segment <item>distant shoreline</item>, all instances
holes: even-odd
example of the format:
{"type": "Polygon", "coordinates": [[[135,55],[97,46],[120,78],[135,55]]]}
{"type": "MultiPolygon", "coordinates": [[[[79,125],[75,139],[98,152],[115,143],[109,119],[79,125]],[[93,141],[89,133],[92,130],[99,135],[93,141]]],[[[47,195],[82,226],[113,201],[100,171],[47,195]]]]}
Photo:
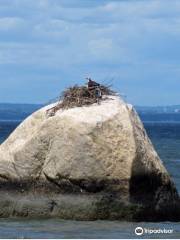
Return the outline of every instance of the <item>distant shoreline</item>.
{"type": "MultiPolygon", "coordinates": [[[[141,119],[144,123],[158,122],[163,123],[179,123],[180,121],[180,105],[173,105],[175,106],[162,107],[156,106],[158,107],[149,107],[135,106],[135,108],[139,115],[141,119]]],[[[0,103],[0,122],[21,122],[34,112],[44,106],[45,105],[37,104],[16,104],[4,103],[0,103]]]]}
{"type": "Polygon", "coordinates": [[[8,120],[4,119],[0,119],[0,122],[22,122],[24,120],[22,119],[14,119],[16,120],[12,119],[6,119],[8,120]]]}

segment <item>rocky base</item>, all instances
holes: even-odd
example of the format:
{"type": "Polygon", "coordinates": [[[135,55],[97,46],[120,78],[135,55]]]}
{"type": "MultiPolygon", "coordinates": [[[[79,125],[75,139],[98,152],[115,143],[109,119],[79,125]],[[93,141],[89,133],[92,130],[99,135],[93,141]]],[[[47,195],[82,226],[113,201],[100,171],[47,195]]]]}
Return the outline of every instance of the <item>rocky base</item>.
{"type": "MultiPolygon", "coordinates": [[[[159,191],[158,199],[150,200],[147,195],[146,204],[142,193],[134,192],[129,199],[128,196],[128,182],[126,181],[120,184],[117,180],[112,181],[111,184],[101,180],[100,182],[94,181],[82,180],[78,182],[68,184],[65,180],[58,183],[52,182],[52,179],[48,181],[36,181],[32,182],[28,181],[20,182],[5,181],[0,183],[0,217],[21,217],[36,218],[40,217],[45,218],[54,217],[58,217],[62,219],[85,220],[105,220],[150,221],[180,221],[180,204],[178,198],[173,202],[168,202],[163,199],[168,197],[165,191],[162,197],[159,191]]],[[[131,191],[135,191],[135,189],[131,189],[131,191]]]]}

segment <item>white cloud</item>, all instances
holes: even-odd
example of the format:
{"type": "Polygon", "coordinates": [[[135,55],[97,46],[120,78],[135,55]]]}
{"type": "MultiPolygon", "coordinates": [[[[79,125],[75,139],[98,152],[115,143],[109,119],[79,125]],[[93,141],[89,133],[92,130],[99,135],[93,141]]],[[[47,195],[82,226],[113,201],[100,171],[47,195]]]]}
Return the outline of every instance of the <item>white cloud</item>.
{"type": "MultiPolygon", "coordinates": [[[[0,0],[0,68],[5,72],[7,68],[7,74],[11,75],[9,70],[13,65],[16,73],[18,80],[24,70],[22,82],[27,79],[31,79],[32,74],[37,82],[41,75],[41,81],[46,76],[50,78],[57,70],[65,74],[61,78],[68,79],[72,78],[76,80],[90,72],[96,77],[101,78],[108,76],[114,76],[132,90],[133,82],[135,87],[140,83],[140,86],[147,79],[152,80],[157,74],[160,80],[167,77],[167,73],[178,74],[179,58],[180,52],[179,48],[180,34],[180,0],[153,0],[149,1],[137,0],[60,0],[0,0]],[[36,71],[32,73],[31,68],[39,71],[39,75],[36,75],[36,71]],[[19,68],[19,76],[15,69],[19,68]],[[30,69],[28,74],[25,69],[30,69]]],[[[35,79],[33,84],[36,86],[35,79]]],[[[59,79],[59,75],[55,77],[59,79]]]]}
{"type": "Polygon", "coordinates": [[[35,24],[33,28],[33,36],[36,37],[46,38],[47,40],[50,38],[56,40],[61,40],[62,43],[62,39],[67,39],[70,26],[71,25],[62,20],[56,19],[49,19],[51,20],[46,20],[42,23],[43,22],[35,24]]]}
{"type": "MultiPolygon", "coordinates": [[[[9,9],[9,13],[6,17],[0,15],[0,29],[1,37],[0,42],[11,42],[11,47],[0,48],[1,54],[1,62],[15,62],[21,64],[25,63],[34,64],[41,61],[41,64],[45,64],[51,66],[59,62],[63,66],[71,66],[74,64],[81,65],[79,64],[106,63],[117,64],[126,63],[135,64],[149,61],[149,54],[151,54],[148,45],[152,46],[151,42],[155,44],[164,37],[163,42],[166,45],[173,34],[180,38],[179,24],[180,20],[176,15],[180,10],[180,2],[175,0],[173,5],[168,0],[136,1],[106,1],[102,1],[102,4],[91,4],[91,1],[87,1],[87,5],[78,1],[68,1],[70,2],[55,0],[13,0],[1,2],[3,8],[9,9]],[[4,30],[7,34],[1,34],[4,30]]],[[[161,48],[160,43],[157,47],[161,48]]]]}
{"type": "Polygon", "coordinates": [[[101,38],[103,39],[98,39],[92,40],[88,43],[90,51],[93,55],[99,57],[99,56],[103,57],[104,55],[107,56],[110,54],[113,49],[113,44],[112,39],[107,39],[101,38]]]}
{"type": "Polygon", "coordinates": [[[6,31],[15,30],[25,27],[25,21],[23,19],[16,17],[2,17],[4,18],[0,18],[0,31],[3,31],[1,30],[6,31]]]}

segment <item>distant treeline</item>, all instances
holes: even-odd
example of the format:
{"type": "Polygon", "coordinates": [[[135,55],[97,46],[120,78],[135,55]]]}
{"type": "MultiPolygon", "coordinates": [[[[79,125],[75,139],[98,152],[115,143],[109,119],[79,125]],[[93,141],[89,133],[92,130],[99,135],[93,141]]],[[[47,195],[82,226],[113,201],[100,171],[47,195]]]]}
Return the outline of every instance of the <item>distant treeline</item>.
{"type": "Polygon", "coordinates": [[[149,113],[180,113],[180,105],[174,105],[170,106],[146,106],[148,107],[144,106],[135,106],[136,110],[140,113],[144,113],[142,114],[149,113]]]}
{"type": "Polygon", "coordinates": [[[139,113],[139,115],[142,121],[145,122],[151,121],[154,122],[180,122],[180,113],[139,113]]]}

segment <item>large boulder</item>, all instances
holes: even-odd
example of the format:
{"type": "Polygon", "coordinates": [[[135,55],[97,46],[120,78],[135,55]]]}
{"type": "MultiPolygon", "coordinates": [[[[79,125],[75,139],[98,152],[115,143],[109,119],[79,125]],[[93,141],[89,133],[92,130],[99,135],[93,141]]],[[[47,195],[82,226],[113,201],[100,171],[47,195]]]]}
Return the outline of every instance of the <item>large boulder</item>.
{"type": "Polygon", "coordinates": [[[52,216],[70,219],[92,220],[99,219],[154,220],[180,220],[179,197],[175,187],[149,139],[143,126],[136,112],[131,105],[126,104],[118,97],[110,97],[99,105],[95,104],[87,107],[79,107],[66,110],[60,110],[52,117],[47,117],[47,110],[53,106],[48,106],[39,110],[26,119],[10,136],[0,147],[0,216],[4,217],[9,216],[48,217],[52,216]]]}

